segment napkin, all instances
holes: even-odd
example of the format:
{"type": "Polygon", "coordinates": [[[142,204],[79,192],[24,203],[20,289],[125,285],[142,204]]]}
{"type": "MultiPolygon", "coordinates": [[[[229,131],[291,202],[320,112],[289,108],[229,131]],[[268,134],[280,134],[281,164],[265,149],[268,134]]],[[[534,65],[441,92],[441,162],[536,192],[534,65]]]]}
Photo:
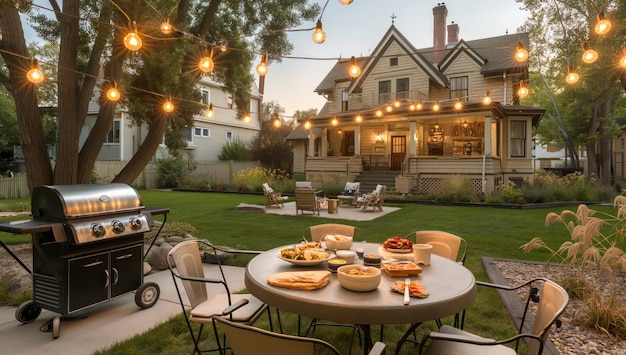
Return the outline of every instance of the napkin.
{"type": "Polygon", "coordinates": [[[300,290],[315,290],[324,287],[329,281],[331,273],[330,271],[301,271],[297,272],[284,272],[271,275],[268,279],[268,283],[274,286],[300,290]]]}
{"type": "Polygon", "coordinates": [[[391,252],[387,250],[381,245],[379,248],[378,252],[385,260],[395,259],[413,261],[414,259],[413,254],[412,252],[408,253],[397,253],[391,252]]]}

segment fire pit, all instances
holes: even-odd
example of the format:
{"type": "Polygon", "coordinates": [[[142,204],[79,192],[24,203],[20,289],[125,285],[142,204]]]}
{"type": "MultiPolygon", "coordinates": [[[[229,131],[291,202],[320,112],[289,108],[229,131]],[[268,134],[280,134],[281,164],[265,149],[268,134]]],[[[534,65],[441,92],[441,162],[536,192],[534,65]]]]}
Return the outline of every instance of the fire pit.
{"type": "Polygon", "coordinates": [[[55,338],[59,336],[61,318],[137,289],[134,302],[141,308],[149,308],[158,301],[160,291],[157,283],[143,283],[144,233],[150,231],[154,224],[152,216],[158,214],[166,215],[170,209],[145,208],[135,188],[124,184],[89,184],[85,185],[60,185],[35,187],[31,201],[32,220],[16,221],[0,224],[0,231],[32,235],[33,255],[33,271],[29,270],[6,246],[2,245],[33,277],[33,301],[24,302],[16,311],[16,319],[23,323],[33,322],[44,308],[62,315],[54,318],[47,325],[55,338]]]}

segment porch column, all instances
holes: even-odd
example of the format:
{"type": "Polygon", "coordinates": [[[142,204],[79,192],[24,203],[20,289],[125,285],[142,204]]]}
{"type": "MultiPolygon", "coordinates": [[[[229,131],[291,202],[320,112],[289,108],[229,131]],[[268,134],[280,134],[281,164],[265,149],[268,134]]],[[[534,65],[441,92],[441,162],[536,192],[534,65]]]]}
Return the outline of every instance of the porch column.
{"type": "Polygon", "coordinates": [[[328,147],[329,143],[327,139],[328,137],[328,128],[326,128],[322,130],[321,148],[321,152],[320,156],[324,157],[328,157],[327,156],[328,147]]]}
{"type": "Polygon", "coordinates": [[[417,154],[415,153],[416,147],[416,143],[415,139],[416,131],[416,122],[414,121],[410,121],[410,129],[409,138],[410,136],[409,143],[409,157],[413,157],[417,154]]]}
{"type": "Polygon", "coordinates": [[[491,124],[492,124],[490,115],[486,115],[485,117],[484,115],[484,141],[483,154],[489,156],[491,156],[492,152],[492,147],[491,124]]]}
{"type": "Polygon", "coordinates": [[[362,126],[358,125],[356,127],[355,125],[354,136],[355,142],[354,155],[359,156],[360,154],[361,141],[360,134],[361,127],[362,126]]]}
{"type": "Polygon", "coordinates": [[[308,139],[308,157],[314,157],[315,153],[315,143],[314,145],[315,139],[315,137],[316,139],[313,128],[309,130],[308,139]]]}

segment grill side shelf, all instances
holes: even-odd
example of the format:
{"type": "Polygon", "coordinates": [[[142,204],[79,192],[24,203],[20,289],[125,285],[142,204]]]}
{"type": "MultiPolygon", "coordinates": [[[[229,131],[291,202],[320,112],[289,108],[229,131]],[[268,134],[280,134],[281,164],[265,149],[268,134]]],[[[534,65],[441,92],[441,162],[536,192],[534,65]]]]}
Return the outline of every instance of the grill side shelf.
{"type": "Polygon", "coordinates": [[[48,221],[26,220],[19,220],[15,221],[0,223],[0,231],[5,232],[17,234],[29,234],[34,233],[51,231],[54,225],[63,225],[60,223],[51,223],[48,221]]]}

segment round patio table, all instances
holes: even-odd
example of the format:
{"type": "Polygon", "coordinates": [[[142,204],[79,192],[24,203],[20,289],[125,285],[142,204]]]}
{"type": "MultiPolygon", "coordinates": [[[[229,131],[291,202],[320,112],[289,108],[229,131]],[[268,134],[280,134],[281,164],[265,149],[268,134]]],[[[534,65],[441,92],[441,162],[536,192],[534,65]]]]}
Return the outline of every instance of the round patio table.
{"type": "MultiPolygon", "coordinates": [[[[409,305],[403,305],[403,294],[390,291],[390,286],[396,281],[405,279],[405,277],[390,277],[383,271],[380,285],[376,290],[368,292],[355,292],[342,288],[335,274],[331,275],[330,281],[325,287],[312,291],[296,290],[272,286],[267,283],[269,276],[279,272],[314,270],[327,270],[327,262],[312,266],[297,266],[276,257],[284,246],[269,250],[253,258],[247,265],[245,275],[245,285],[250,293],[265,303],[272,307],[312,318],[341,323],[362,325],[367,333],[371,324],[414,324],[429,320],[435,320],[461,312],[472,304],[476,296],[475,277],[468,269],[454,261],[433,254],[429,266],[420,265],[423,270],[421,274],[410,278],[422,282],[429,295],[424,299],[411,297],[409,305]]],[[[380,245],[375,243],[353,243],[352,250],[362,246],[366,253],[376,253],[380,245]]],[[[368,333],[366,339],[371,344],[368,333]]],[[[355,263],[363,263],[360,259],[355,263]]]]}

